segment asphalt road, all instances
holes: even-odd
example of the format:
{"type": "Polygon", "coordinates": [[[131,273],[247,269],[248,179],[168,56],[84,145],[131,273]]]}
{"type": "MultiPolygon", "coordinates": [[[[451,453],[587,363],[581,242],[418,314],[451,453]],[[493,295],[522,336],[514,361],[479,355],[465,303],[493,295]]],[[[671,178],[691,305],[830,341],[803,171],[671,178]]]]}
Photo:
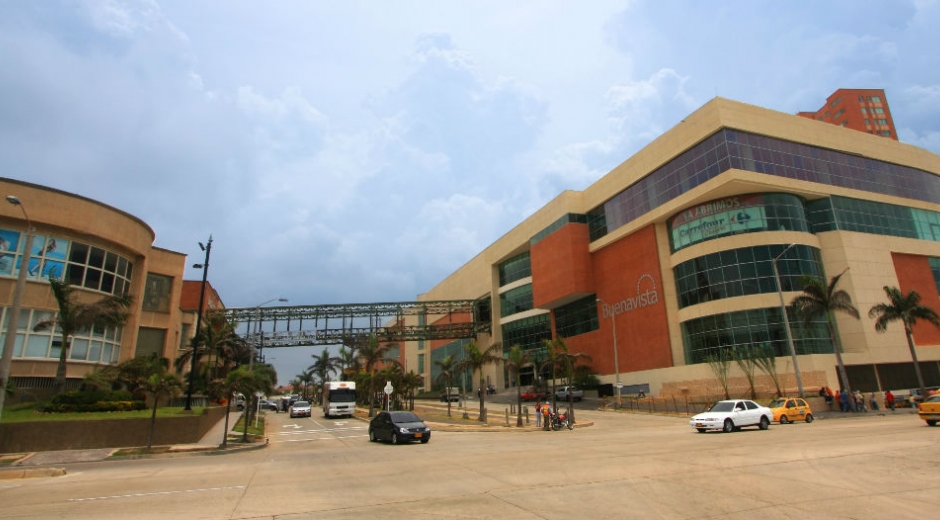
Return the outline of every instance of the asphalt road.
{"type": "Polygon", "coordinates": [[[72,464],[62,477],[0,481],[0,518],[145,519],[180,518],[192,519],[421,518],[567,519],[594,518],[847,518],[935,518],[940,494],[940,428],[930,428],[911,414],[853,416],[730,433],[696,433],[689,428],[687,418],[578,410],[579,417],[593,421],[593,426],[568,431],[434,432],[429,444],[393,445],[368,443],[366,423],[355,419],[290,419],[284,414],[268,414],[270,446],[260,450],[220,456],[195,456],[72,464]]]}

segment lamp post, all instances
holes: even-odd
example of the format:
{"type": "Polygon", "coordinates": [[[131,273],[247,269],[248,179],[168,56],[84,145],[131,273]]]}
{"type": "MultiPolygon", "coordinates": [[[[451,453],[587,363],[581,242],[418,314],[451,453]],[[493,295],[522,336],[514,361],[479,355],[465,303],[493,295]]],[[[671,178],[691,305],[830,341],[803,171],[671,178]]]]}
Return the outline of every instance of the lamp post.
{"type": "MultiPolygon", "coordinates": [[[[618,406],[622,406],[621,399],[621,391],[620,370],[618,356],[617,336],[616,327],[616,315],[611,309],[611,318],[613,333],[613,351],[615,368],[616,378],[615,380],[616,394],[618,406]]],[[[604,302],[600,297],[595,300],[603,306],[604,302]]]]}
{"type": "Polygon", "coordinates": [[[772,264],[780,301],[781,309],[784,318],[785,328],[789,351],[793,362],[798,389],[799,398],[804,398],[804,390],[797,357],[793,341],[781,284],[777,265],[777,261],[792,248],[797,244],[791,244],[772,260],[772,264]]]}
{"type": "MultiPolygon", "coordinates": [[[[255,325],[255,331],[259,338],[259,353],[258,351],[259,362],[262,361],[263,349],[263,330],[261,330],[261,307],[267,304],[275,301],[282,302],[288,302],[288,299],[284,298],[274,298],[255,306],[257,319],[255,325]]],[[[249,370],[253,370],[253,363],[255,355],[253,351],[250,357],[249,366],[249,370]]]]}
{"type": "Polygon", "coordinates": [[[5,404],[6,391],[11,369],[13,352],[24,290],[28,272],[29,256],[33,240],[33,231],[30,219],[22,203],[16,196],[8,195],[6,199],[9,203],[20,207],[26,220],[26,229],[19,270],[7,321],[7,327],[0,359],[0,416],[2,416],[2,411],[5,404]]]}
{"type": "Polygon", "coordinates": [[[192,341],[193,349],[191,357],[191,364],[188,385],[186,405],[184,411],[192,411],[192,396],[194,389],[194,384],[197,354],[201,332],[201,323],[202,319],[209,263],[212,241],[211,233],[206,245],[199,243],[200,248],[205,252],[205,260],[203,264],[194,264],[193,268],[201,268],[203,271],[195,335],[192,341]]]}

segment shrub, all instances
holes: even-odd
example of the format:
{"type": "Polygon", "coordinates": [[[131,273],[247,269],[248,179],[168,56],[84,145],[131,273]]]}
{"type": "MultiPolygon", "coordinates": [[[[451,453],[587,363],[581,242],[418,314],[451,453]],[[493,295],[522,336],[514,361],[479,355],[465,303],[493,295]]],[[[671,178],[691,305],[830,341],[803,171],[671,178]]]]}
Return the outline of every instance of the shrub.
{"type": "Polygon", "coordinates": [[[128,391],[90,388],[84,388],[81,390],[69,392],[55,396],[49,404],[38,406],[37,411],[44,413],[100,412],[124,411],[141,410],[146,408],[145,402],[141,400],[135,400],[128,391]]]}

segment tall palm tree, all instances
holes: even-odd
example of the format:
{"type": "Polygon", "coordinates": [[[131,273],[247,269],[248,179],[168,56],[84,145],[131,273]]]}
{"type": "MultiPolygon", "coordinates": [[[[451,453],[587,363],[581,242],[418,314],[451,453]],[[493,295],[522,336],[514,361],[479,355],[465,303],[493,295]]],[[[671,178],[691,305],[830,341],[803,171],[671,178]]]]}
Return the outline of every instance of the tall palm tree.
{"type": "Polygon", "coordinates": [[[58,306],[58,312],[55,317],[39,321],[33,326],[34,331],[52,330],[58,328],[61,335],[61,345],[54,385],[54,394],[60,394],[65,390],[67,361],[73,335],[78,332],[89,329],[105,327],[118,327],[125,323],[129,314],[128,309],[133,299],[128,295],[105,297],[93,303],[85,303],[78,301],[78,295],[73,294],[74,288],[67,282],[55,277],[49,277],[49,284],[58,306]]]}
{"type": "Polygon", "coordinates": [[[403,374],[401,380],[403,395],[407,396],[409,403],[409,410],[414,410],[415,391],[419,388],[423,386],[424,382],[423,376],[410,370],[407,374],[403,374]]]}
{"type": "Polygon", "coordinates": [[[804,325],[809,325],[815,317],[826,316],[828,330],[834,344],[834,350],[842,387],[848,394],[852,392],[841,355],[842,349],[840,338],[834,327],[834,313],[840,312],[859,319],[859,313],[857,309],[852,303],[850,295],[844,290],[836,289],[838,282],[848,269],[837,275],[832,277],[828,285],[822,280],[813,276],[805,275],[800,278],[800,282],[803,286],[803,293],[797,296],[791,301],[791,305],[798,314],[802,316],[804,325]]]}
{"type": "Polygon", "coordinates": [[[356,355],[355,349],[351,347],[341,346],[338,351],[339,367],[341,380],[346,381],[351,380],[358,371],[358,361],[356,355]]]}
{"type": "Polygon", "coordinates": [[[373,334],[369,336],[368,340],[357,349],[357,358],[361,361],[362,365],[368,376],[369,390],[369,417],[375,416],[375,389],[374,385],[375,381],[375,372],[376,368],[379,363],[388,361],[385,357],[392,345],[386,344],[380,344],[377,335],[373,334]]]}
{"type": "Polygon", "coordinates": [[[325,346],[320,356],[315,354],[311,355],[314,361],[312,365],[308,367],[308,371],[310,371],[318,377],[320,384],[325,383],[331,380],[331,374],[339,369],[343,360],[341,358],[330,355],[328,350],[325,346]]]}
{"type": "Polygon", "coordinates": [[[922,397],[927,398],[926,388],[915,349],[912,329],[917,320],[923,320],[931,323],[935,326],[940,327],[940,316],[931,308],[920,304],[921,297],[917,292],[912,290],[905,296],[897,287],[883,287],[890,303],[880,303],[873,306],[869,312],[869,317],[876,318],[875,329],[881,333],[885,332],[889,323],[895,321],[901,321],[904,326],[906,337],[913,362],[922,397]]]}
{"type": "Polygon", "coordinates": [[[435,362],[435,363],[440,369],[438,380],[443,382],[444,388],[443,394],[446,398],[447,406],[447,416],[451,418],[451,405],[449,389],[452,385],[455,369],[455,363],[453,356],[449,355],[440,360],[435,362]]]}
{"type": "Polygon", "coordinates": [[[309,394],[309,390],[312,385],[314,381],[314,373],[308,369],[295,376],[300,384],[301,386],[301,391],[299,392],[302,400],[308,400],[309,394]]]}
{"type": "Polygon", "coordinates": [[[460,370],[470,369],[472,373],[479,372],[479,399],[480,409],[478,421],[486,422],[485,407],[485,399],[486,391],[483,370],[486,365],[502,362],[504,359],[501,354],[502,347],[500,343],[495,343],[482,350],[478,347],[475,341],[472,340],[464,347],[468,357],[457,363],[460,370]]]}
{"type": "Polygon", "coordinates": [[[508,354],[505,359],[505,365],[508,370],[515,380],[515,385],[517,388],[517,427],[522,427],[523,425],[521,409],[522,405],[521,390],[521,370],[533,364],[527,353],[522,350],[521,346],[517,344],[512,346],[509,350],[508,354]]]}
{"type": "MultiPolygon", "coordinates": [[[[556,364],[563,372],[564,379],[569,387],[567,395],[567,401],[569,413],[569,418],[572,424],[575,422],[574,409],[572,402],[572,393],[569,388],[573,385],[574,373],[574,367],[580,361],[590,361],[591,357],[584,353],[572,353],[563,338],[559,337],[549,343],[550,347],[555,352],[549,356],[555,359],[556,364]]],[[[553,385],[553,402],[555,398],[553,385]]]]}

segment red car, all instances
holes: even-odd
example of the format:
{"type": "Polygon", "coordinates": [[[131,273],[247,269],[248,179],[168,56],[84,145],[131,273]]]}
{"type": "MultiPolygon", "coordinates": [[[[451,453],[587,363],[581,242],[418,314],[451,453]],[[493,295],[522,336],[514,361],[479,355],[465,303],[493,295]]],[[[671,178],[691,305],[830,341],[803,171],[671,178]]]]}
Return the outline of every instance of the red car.
{"type": "Polygon", "coordinates": [[[521,397],[523,401],[527,401],[546,400],[546,393],[542,391],[537,391],[531,387],[521,393],[521,397]]]}

